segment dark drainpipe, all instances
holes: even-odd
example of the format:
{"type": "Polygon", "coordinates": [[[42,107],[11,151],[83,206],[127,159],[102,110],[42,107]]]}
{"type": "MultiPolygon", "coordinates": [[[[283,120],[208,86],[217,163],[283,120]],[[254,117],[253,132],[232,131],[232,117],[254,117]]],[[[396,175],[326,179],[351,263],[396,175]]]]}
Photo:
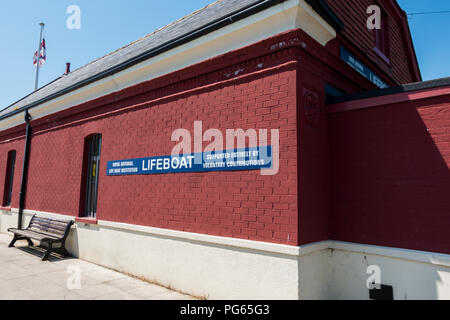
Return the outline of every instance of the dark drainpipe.
{"type": "Polygon", "coordinates": [[[30,123],[31,117],[27,109],[25,113],[26,129],[26,133],[24,153],[23,163],[23,167],[21,181],[21,186],[19,196],[19,200],[18,223],[18,229],[22,229],[22,220],[23,216],[24,204],[26,193],[26,189],[28,173],[29,155],[30,148],[31,132],[32,128],[30,123]]]}

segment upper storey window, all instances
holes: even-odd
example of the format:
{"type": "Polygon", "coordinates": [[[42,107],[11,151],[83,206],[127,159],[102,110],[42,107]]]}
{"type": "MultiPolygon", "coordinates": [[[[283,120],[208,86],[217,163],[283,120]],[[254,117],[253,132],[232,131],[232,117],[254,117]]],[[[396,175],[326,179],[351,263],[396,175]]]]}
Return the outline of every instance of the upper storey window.
{"type": "Polygon", "coordinates": [[[374,29],[375,41],[375,51],[382,55],[383,58],[389,62],[390,51],[389,40],[389,24],[388,15],[382,9],[381,11],[381,19],[380,24],[381,28],[379,29],[374,29]]]}

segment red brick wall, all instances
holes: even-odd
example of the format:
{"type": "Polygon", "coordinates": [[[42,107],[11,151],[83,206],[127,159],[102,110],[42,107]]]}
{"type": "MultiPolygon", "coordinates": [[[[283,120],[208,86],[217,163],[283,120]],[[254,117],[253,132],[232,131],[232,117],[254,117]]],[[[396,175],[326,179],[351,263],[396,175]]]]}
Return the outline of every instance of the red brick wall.
{"type": "MultiPolygon", "coordinates": [[[[83,152],[84,138],[91,134],[102,133],[102,142],[98,206],[97,215],[98,219],[199,233],[298,245],[297,163],[297,67],[293,46],[273,46],[293,34],[288,33],[166,76],[81,105],[43,119],[32,121],[33,126],[26,209],[77,216],[80,212],[83,152]],[[132,176],[106,176],[106,161],[134,158],[169,155],[176,143],[171,141],[172,132],[181,127],[193,131],[193,122],[203,120],[203,129],[216,128],[225,133],[226,129],[280,129],[280,172],[273,176],[261,176],[259,171],[217,172],[132,176]]],[[[7,152],[17,144],[4,142],[1,146],[0,181],[4,181],[7,152]]],[[[14,184],[13,207],[17,207],[21,170],[17,170],[14,184]]],[[[15,128],[1,133],[5,137],[24,132],[15,128]]],[[[21,165],[22,146],[17,145],[18,156],[17,163],[21,165]]]]}
{"type": "Polygon", "coordinates": [[[83,144],[85,136],[90,134],[96,132],[100,124],[94,122],[79,126],[70,126],[63,129],[34,134],[32,138],[32,142],[29,166],[28,183],[26,201],[26,208],[47,212],[65,214],[73,216],[77,216],[80,199],[80,190],[83,153],[83,144]]]}
{"type": "MultiPolygon", "coordinates": [[[[415,80],[408,63],[408,50],[403,32],[402,22],[391,6],[387,4],[392,0],[382,0],[378,1],[366,0],[327,0],[327,2],[335,13],[344,22],[345,27],[339,38],[328,45],[336,49],[341,43],[353,52],[361,55],[361,59],[368,60],[363,62],[367,63],[374,70],[380,69],[376,72],[394,80],[396,84],[403,84],[413,82],[415,80]],[[366,13],[368,6],[378,4],[385,11],[389,18],[390,57],[390,64],[386,63],[373,49],[375,47],[374,32],[367,29],[367,18],[370,16],[366,13]]],[[[336,54],[339,51],[335,50],[336,54]]]]}
{"type": "MultiPolygon", "coordinates": [[[[295,245],[330,239],[330,165],[329,140],[334,134],[328,123],[324,102],[324,80],[352,93],[374,87],[342,61],[300,30],[294,30],[226,54],[165,76],[80,105],[50,116],[32,121],[33,131],[26,208],[78,216],[82,206],[82,167],[84,138],[91,134],[100,133],[103,139],[100,172],[99,198],[97,214],[99,219],[200,233],[295,245]],[[280,172],[274,176],[261,176],[259,171],[221,172],[111,177],[106,176],[106,162],[113,160],[169,155],[175,143],[170,141],[172,131],[181,127],[192,131],[194,120],[203,120],[203,129],[216,128],[225,133],[225,129],[280,129],[280,172]],[[317,125],[309,125],[305,119],[303,88],[318,93],[321,116],[317,125]]],[[[22,163],[23,139],[8,141],[24,134],[24,126],[0,132],[0,182],[4,180],[7,152],[15,148],[18,152],[12,206],[17,208],[22,163]]]]}
{"type": "MultiPolygon", "coordinates": [[[[0,177],[1,181],[0,186],[0,205],[4,204],[3,203],[3,197],[5,190],[5,182],[7,166],[8,152],[12,150],[16,150],[16,157],[13,184],[12,196],[11,203],[11,207],[18,208],[19,202],[19,197],[21,177],[23,162],[23,156],[24,144],[25,136],[21,137],[17,137],[11,141],[5,142],[0,143],[0,177]]],[[[25,128],[22,129],[25,131],[25,128]]]]}
{"type": "Polygon", "coordinates": [[[299,156],[299,236],[300,244],[305,244],[329,239],[329,198],[330,194],[329,175],[329,148],[328,125],[324,99],[325,95],[324,90],[324,83],[319,74],[313,71],[300,70],[299,75],[299,156]],[[316,92],[318,99],[318,105],[320,112],[320,117],[317,124],[311,124],[306,119],[305,108],[304,89],[308,92],[316,92]]]}
{"type": "MultiPolygon", "coordinates": [[[[298,245],[300,231],[302,244],[328,238],[328,184],[327,125],[324,104],[324,80],[354,92],[366,90],[372,86],[337,57],[333,55],[300,30],[294,30],[165,76],[77,106],[32,122],[33,130],[26,208],[75,216],[79,216],[82,206],[82,167],[84,138],[97,132],[103,135],[98,211],[99,219],[202,233],[298,245]],[[204,131],[211,127],[224,131],[231,128],[280,129],[280,172],[274,176],[261,176],[259,171],[199,173],[150,176],[106,177],[106,162],[112,160],[169,155],[174,144],[170,139],[172,131],[179,128],[192,129],[194,120],[203,120],[204,131]],[[304,87],[316,92],[320,96],[321,120],[319,126],[309,126],[305,121],[302,100],[304,87]],[[302,222],[299,228],[299,214],[302,222]]],[[[6,161],[7,151],[14,146],[8,140],[24,134],[24,127],[19,127],[0,132],[2,161],[6,161]]],[[[20,187],[21,161],[18,156],[17,178],[14,182],[13,207],[18,207],[18,191],[20,187]]],[[[4,181],[4,172],[0,171],[0,181],[4,181]]],[[[18,146],[18,155],[23,152],[23,147],[18,146]]]]}
{"type": "Polygon", "coordinates": [[[176,128],[185,128],[193,132],[193,123],[197,120],[203,121],[203,129],[216,128],[225,133],[225,129],[236,128],[248,129],[281,128],[281,172],[275,176],[261,176],[259,171],[195,173],[142,176],[101,177],[98,218],[103,219],[185,231],[249,239],[289,243],[296,243],[297,208],[296,203],[296,156],[292,157],[291,147],[295,149],[295,120],[289,129],[290,118],[295,119],[295,70],[285,71],[259,77],[253,80],[221,86],[198,94],[192,94],[144,109],[99,121],[100,130],[103,134],[102,159],[102,172],[106,167],[106,160],[111,160],[168,155],[175,144],[169,139],[176,128]]]}
{"type": "Polygon", "coordinates": [[[330,115],[330,124],[332,179],[331,238],[337,240],[446,253],[450,253],[450,218],[450,99],[448,95],[420,101],[340,113],[330,115]]]}

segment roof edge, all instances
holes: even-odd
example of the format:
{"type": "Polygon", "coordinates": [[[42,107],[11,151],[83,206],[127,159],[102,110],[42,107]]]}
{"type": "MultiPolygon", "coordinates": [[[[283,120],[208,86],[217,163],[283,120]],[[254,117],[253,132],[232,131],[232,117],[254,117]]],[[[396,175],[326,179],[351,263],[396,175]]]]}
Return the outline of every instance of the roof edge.
{"type": "Polygon", "coordinates": [[[413,41],[411,31],[409,25],[408,18],[406,13],[401,7],[396,0],[388,0],[387,3],[391,5],[400,18],[403,30],[403,41],[406,42],[407,48],[409,53],[408,57],[408,61],[411,73],[414,77],[414,81],[422,81],[422,77],[413,41]]]}
{"type": "Polygon", "coordinates": [[[345,102],[367,99],[380,97],[395,94],[417,91],[430,89],[434,89],[444,87],[450,87],[450,76],[445,78],[441,78],[428,81],[411,83],[389,88],[369,91],[353,94],[341,96],[331,97],[327,100],[327,105],[332,105],[345,102]]]}
{"type": "Polygon", "coordinates": [[[337,16],[334,12],[328,5],[325,0],[305,0],[305,2],[309,4],[313,9],[315,11],[328,23],[338,32],[340,32],[345,28],[344,24],[337,16]]]}

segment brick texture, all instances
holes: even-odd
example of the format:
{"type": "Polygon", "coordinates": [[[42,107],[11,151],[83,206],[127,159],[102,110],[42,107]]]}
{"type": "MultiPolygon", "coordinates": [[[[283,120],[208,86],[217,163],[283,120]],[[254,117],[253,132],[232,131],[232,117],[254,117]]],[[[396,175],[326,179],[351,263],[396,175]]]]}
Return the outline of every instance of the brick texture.
{"type": "Polygon", "coordinates": [[[335,13],[341,19],[345,26],[340,37],[335,41],[338,42],[330,45],[344,44],[349,43],[353,50],[361,55],[370,65],[375,70],[382,71],[386,77],[391,78],[398,84],[402,84],[414,82],[414,77],[410,70],[408,63],[408,54],[413,54],[408,52],[403,33],[402,22],[395,13],[392,7],[387,4],[392,0],[375,1],[369,0],[349,0],[345,1],[337,0],[327,0],[327,2],[335,13]],[[367,28],[367,18],[370,16],[366,13],[368,6],[378,4],[388,16],[390,52],[389,57],[391,61],[388,65],[373,49],[375,46],[375,39],[373,31],[367,28]]]}
{"type": "MultiPolygon", "coordinates": [[[[26,209],[79,216],[83,205],[83,151],[85,137],[95,133],[102,133],[102,143],[97,219],[184,231],[294,245],[298,244],[297,171],[297,128],[296,117],[297,71],[291,48],[271,49],[272,43],[265,41],[258,46],[240,50],[166,77],[157,81],[145,83],[108,97],[104,97],[43,120],[34,121],[33,126],[26,209]],[[280,129],[280,172],[273,176],[262,176],[259,171],[217,172],[130,176],[106,176],[107,161],[125,159],[169,155],[176,143],[171,141],[172,132],[181,127],[193,132],[194,121],[203,121],[203,131],[213,128],[221,130],[224,136],[228,129],[280,129]]],[[[3,141],[0,145],[0,154],[5,155],[11,149],[16,149],[18,154],[12,207],[17,207],[23,146],[23,138],[16,137],[16,142],[3,141]]],[[[2,155],[0,165],[3,180],[6,169],[6,156],[2,155]]],[[[9,138],[15,135],[2,133],[9,138]]]]}
{"type": "Polygon", "coordinates": [[[0,161],[0,176],[3,182],[0,189],[1,201],[0,205],[4,204],[3,203],[4,195],[5,190],[4,189],[6,183],[5,179],[7,174],[7,166],[8,152],[14,150],[16,151],[15,169],[14,171],[11,207],[16,208],[19,206],[19,201],[20,183],[22,170],[23,160],[24,141],[24,137],[19,137],[5,143],[0,143],[0,150],[1,154],[0,161]]]}
{"type": "Polygon", "coordinates": [[[450,239],[448,235],[450,228],[450,99],[448,95],[413,103],[405,103],[355,111],[333,114],[330,121],[332,157],[332,189],[331,238],[338,240],[437,252],[450,254],[450,239]]]}
{"type": "MultiPolygon", "coordinates": [[[[362,242],[374,242],[382,231],[372,235],[365,231],[370,218],[358,214],[362,210],[375,211],[379,194],[386,186],[396,192],[395,172],[387,170],[382,177],[386,185],[365,185],[375,193],[363,192],[358,180],[372,172],[378,163],[391,160],[388,154],[377,162],[372,160],[384,153],[379,152],[367,159],[363,157],[374,151],[373,138],[379,133],[379,144],[392,135],[401,146],[404,141],[396,137],[404,137],[406,142],[411,141],[400,113],[392,111],[404,127],[397,132],[394,126],[382,126],[386,120],[382,115],[385,110],[368,117],[357,112],[342,116],[333,116],[331,124],[326,112],[324,86],[327,82],[350,93],[373,89],[374,85],[353,70],[331,50],[326,50],[301,30],[293,30],[164,76],[82,104],[52,115],[32,121],[33,132],[26,203],[27,209],[79,216],[83,207],[83,163],[85,137],[97,133],[102,134],[102,146],[97,219],[191,232],[293,245],[329,239],[331,234],[339,239],[351,239],[362,242]],[[194,121],[203,120],[203,132],[213,127],[224,132],[228,129],[280,129],[280,172],[273,176],[262,176],[259,171],[217,172],[130,176],[106,176],[106,161],[168,155],[176,143],[171,141],[172,132],[179,127],[193,131],[194,121]],[[305,119],[304,88],[317,94],[320,117],[317,125],[309,125],[305,119]],[[348,199],[348,192],[360,194],[348,199]],[[337,185],[337,181],[343,181],[344,186],[337,185]],[[381,127],[374,127],[372,120],[381,127]],[[359,129],[361,134],[353,135],[359,129]]],[[[0,182],[5,180],[7,151],[17,150],[12,207],[18,207],[25,127],[21,126],[0,132],[0,182]]],[[[431,171],[444,174],[442,158],[434,151],[431,160],[422,158],[424,169],[429,170],[420,178],[427,180],[431,171]]],[[[393,77],[402,83],[409,81],[407,68],[399,54],[393,77]]],[[[348,26],[347,32],[353,32],[355,39],[368,48],[370,37],[348,26]]],[[[408,196],[427,190],[427,195],[436,188],[428,181],[424,188],[418,187],[411,194],[404,191],[402,201],[409,200],[408,196]]],[[[436,198],[435,210],[426,212],[439,218],[446,203],[444,198],[436,198]]],[[[392,218],[392,212],[386,210],[374,218],[378,222],[392,218]]],[[[398,244],[397,238],[381,235],[380,242],[398,244]]],[[[435,136],[441,148],[448,150],[448,139],[435,136]]],[[[427,242],[415,241],[407,245],[425,247],[427,242]]],[[[417,227],[418,223],[409,223],[407,231],[417,227]]],[[[397,221],[406,221],[406,212],[397,221]]],[[[404,170],[403,163],[398,163],[397,168],[404,170]]],[[[436,135],[442,131],[436,124],[436,135]]],[[[0,183],[0,195],[5,185],[0,183]]],[[[425,217],[418,213],[417,219],[425,217]]]]}

